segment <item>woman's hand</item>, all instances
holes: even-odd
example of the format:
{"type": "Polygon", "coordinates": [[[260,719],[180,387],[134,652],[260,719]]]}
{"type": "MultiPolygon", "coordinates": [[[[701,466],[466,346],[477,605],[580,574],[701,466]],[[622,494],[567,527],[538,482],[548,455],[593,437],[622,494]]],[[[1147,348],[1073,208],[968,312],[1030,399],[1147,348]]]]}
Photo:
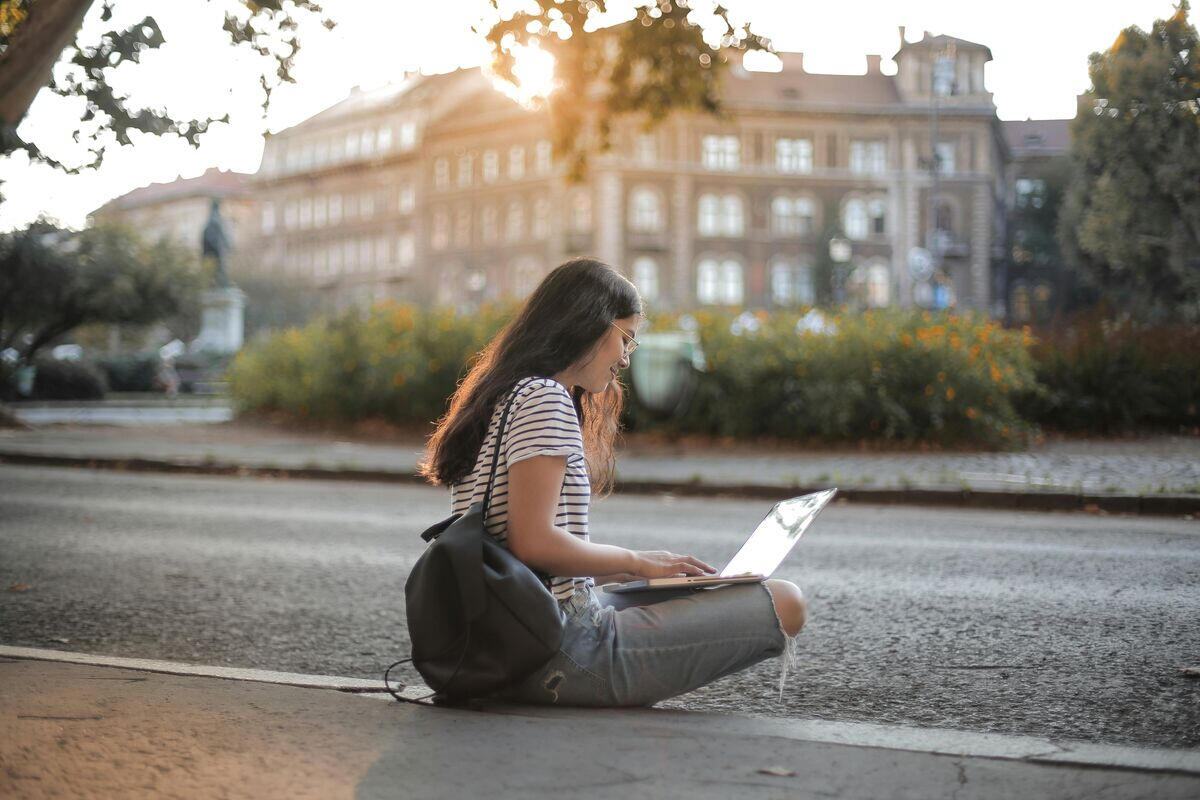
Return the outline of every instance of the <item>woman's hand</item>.
{"type": "Polygon", "coordinates": [[[643,578],[655,578],[685,576],[696,576],[716,573],[715,568],[692,556],[672,553],[668,551],[633,551],[634,557],[633,575],[643,578]]]}

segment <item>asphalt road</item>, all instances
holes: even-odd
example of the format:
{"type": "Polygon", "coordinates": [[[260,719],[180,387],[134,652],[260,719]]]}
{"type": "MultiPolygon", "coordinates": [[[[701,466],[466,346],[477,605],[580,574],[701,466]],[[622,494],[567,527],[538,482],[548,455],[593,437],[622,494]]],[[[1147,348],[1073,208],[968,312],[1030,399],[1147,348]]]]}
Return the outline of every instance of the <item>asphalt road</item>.
{"type": "MultiPolygon", "coordinates": [[[[799,583],[810,599],[811,620],[801,638],[800,666],[778,700],[779,665],[772,661],[665,704],[674,707],[942,727],[1168,747],[1200,747],[1200,681],[1183,676],[1182,668],[1200,663],[1200,522],[1169,519],[856,506],[827,508],[777,575],[799,583]]],[[[411,486],[130,474],[72,469],[0,467],[0,641],[5,644],[300,672],[372,677],[407,652],[402,581],[423,546],[416,533],[447,513],[448,499],[442,491],[411,486]]],[[[684,550],[716,563],[729,556],[767,509],[763,502],[616,496],[593,504],[593,538],[630,546],[684,550]]]]}

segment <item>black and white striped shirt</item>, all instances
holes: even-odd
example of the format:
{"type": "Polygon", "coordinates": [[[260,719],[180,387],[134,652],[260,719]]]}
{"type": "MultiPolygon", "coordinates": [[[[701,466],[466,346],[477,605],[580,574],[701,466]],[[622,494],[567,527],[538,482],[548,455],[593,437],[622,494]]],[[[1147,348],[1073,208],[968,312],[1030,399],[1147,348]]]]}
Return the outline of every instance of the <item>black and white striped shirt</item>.
{"type": "MultiPolygon", "coordinates": [[[[588,540],[588,513],[590,498],[590,483],[583,447],[581,429],[571,397],[564,386],[549,378],[526,378],[518,382],[512,391],[518,393],[511,409],[502,440],[491,502],[485,520],[485,529],[500,542],[506,544],[508,515],[508,470],[514,464],[534,456],[566,456],[566,471],[553,524],[584,540],[588,540]]],[[[483,499],[489,477],[496,434],[505,405],[512,396],[511,391],[496,407],[472,473],[451,487],[452,513],[463,513],[474,503],[483,499]]],[[[547,581],[552,594],[561,601],[569,600],[577,584],[592,583],[593,579],[553,576],[547,581]]]]}

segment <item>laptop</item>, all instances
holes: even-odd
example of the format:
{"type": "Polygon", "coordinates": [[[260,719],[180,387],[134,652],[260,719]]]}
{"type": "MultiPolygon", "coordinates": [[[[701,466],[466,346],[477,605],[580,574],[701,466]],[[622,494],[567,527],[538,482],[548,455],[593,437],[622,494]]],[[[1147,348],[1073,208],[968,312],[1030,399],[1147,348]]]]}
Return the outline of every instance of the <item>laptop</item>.
{"type": "Polygon", "coordinates": [[[836,487],[786,500],[776,504],[729,562],[715,575],[692,576],[644,579],[621,583],[606,584],[601,587],[604,591],[617,593],[661,589],[703,587],[742,583],[761,582],[771,575],[788,554],[819,512],[827,505],[837,492],[836,487]]]}

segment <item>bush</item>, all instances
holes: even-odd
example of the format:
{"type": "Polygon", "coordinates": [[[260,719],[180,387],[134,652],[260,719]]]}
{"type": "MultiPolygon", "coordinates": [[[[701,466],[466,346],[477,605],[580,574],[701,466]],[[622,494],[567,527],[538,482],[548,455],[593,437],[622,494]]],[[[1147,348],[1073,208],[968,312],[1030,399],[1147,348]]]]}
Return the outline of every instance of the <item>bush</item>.
{"type": "Polygon", "coordinates": [[[473,316],[458,315],[450,310],[428,310],[384,302],[363,315],[353,311],[334,318],[322,318],[302,328],[295,328],[258,338],[239,353],[228,373],[231,397],[238,412],[282,412],[300,419],[324,421],[352,421],[374,417],[398,424],[427,424],[443,415],[448,399],[475,356],[511,315],[511,308],[488,307],[473,316]]]}
{"type": "Polygon", "coordinates": [[[156,382],[160,361],[156,353],[149,354],[131,354],[102,358],[98,363],[105,376],[109,390],[121,392],[150,392],[160,390],[156,382]]]}
{"type": "MultiPolygon", "coordinates": [[[[800,316],[793,313],[743,313],[701,311],[693,315],[708,363],[690,404],[680,416],[659,424],[634,403],[628,420],[632,428],[660,427],[669,431],[740,437],[768,436],[802,440],[853,441],[871,439],[1013,446],[1033,431],[1012,406],[1011,396],[1033,384],[1032,363],[1027,352],[1029,333],[1007,331],[994,322],[972,315],[933,314],[903,310],[883,310],[827,316],[836,333],[796,332],[800,316]]],[[[652,321],[653,327],[677,327],[681,319],[667,314],[652,321]]]]}
{"type": "Polygon", "coordinates": [[[1111,319],[1099,310],[1039,332],[1038,342],[1032,347],[1038,385],[1018,397],[1018,407],[1026,417],[1050,428],[1068,432],[1117,433],[1151,429],[1177,432],[1197,429],[1200,418],[1200,326],[1179,324],[1145,324],[1126,319],[1111,319]]]}
{"type": "Polygon", "coordinates": [[[85,400],[102,399],[107,391],[104,375],[98,367],[87,362],[77,361],[56,360],[47,358],[36,360],[36,370],[31,399],[50,400],[85,400]]]}

